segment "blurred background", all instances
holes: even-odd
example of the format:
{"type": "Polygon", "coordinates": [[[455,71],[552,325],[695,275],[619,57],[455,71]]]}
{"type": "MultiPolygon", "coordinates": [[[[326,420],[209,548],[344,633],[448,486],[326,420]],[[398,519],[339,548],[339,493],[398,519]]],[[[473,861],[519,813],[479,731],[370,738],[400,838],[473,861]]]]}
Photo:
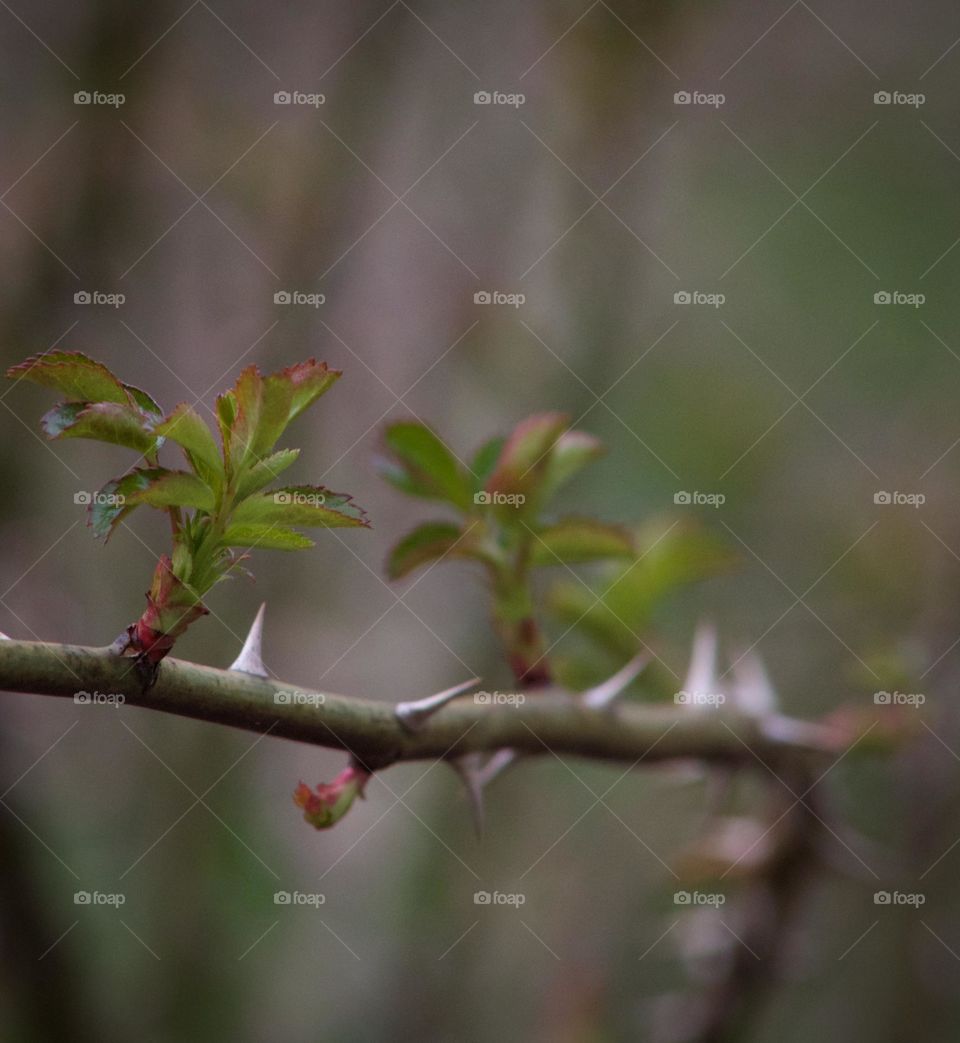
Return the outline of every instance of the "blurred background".
{"type": "MultiPolygon", "coordinates": [[[[749,647],[762,656],[786,713],[812,719],[847,705],[872,715],[879,689],[924,693],[911,748],[892,757],[846,756],[817,787],[833,816],[816,838],[824,856],[803,878],[788,936],[763,971],[764,997],[726,1038],[804,1040],[825,1029],[848,1040],[954,1040],[960,1030],[960,807],[958,803],[960,632],[959,420],[960,14],[953,4],[676,3],[301,3],[11,3],[1,8],[0,348],[5,366],[53,347],[91,354],[168,406],[212,400],[251,361],[268,371],[313,355],[345,371],[336,389],[289,434],[305,450],[291,476],[352,493],[373,517],[372,532],[323,533],[309,554],[255,553],[256,584],[241,580],[210,595],[211,616],[181,640],[178,656],[221,667],[232,662],[261,601],[267,601],[265,663],[286,681],[395,703],[480,675],[489,687],[511,685],[488,625],[484,591],[467,565],[448,564],[393,586],[382,578],[387,548],[432,509],[386,487],[371,466],[385,422],[414,414],[430,423],[461,457],[533,411],[560,410],[608,444],[607,457],[570,488],[578,510],[663,533],[678,519],[723,547],[727,565],[655,604],[642,636],[677,679],[685,674],[697,622],[716,621],[726,661],[749,647]],[[876,905],[878,889],[923,895],[923,905],[876,905]],[[723,494],[721,507],[675,504],[677,492],[723,494]],[[883,502],[883,492],[925,497],[921,506],[883,502]]],[[[344,766],[342,754],[150,713],[7,694],[0,729],[1,1030],[6,1039],[663,1040],[689,1038],[688,1016],[739,957],[733,889],[723,931],[708,910],[678,909],[676,867],[713,812],[711,774],[538,758],[517,766],[490,787],[485,839],[474,838],[462,789],[444,764],[393,767],[333,832],[312,831],[290,799],[297,781],[326,781],[344,766]],[[524,895],[523,906],[477,907],[476,890],[524,895]],[[77,890],[124,895],[123,907],[75,905],[77,890]],[[324,895],[322,906],[276,906],[276,891],[324,895]]],[[[53,397],[23,381],[1,394],[0,629],[14,637],[105,645],[134,618],[167,535],[163,519],[137,515],[105,548],[94,542],[74,497],[126,469],[131,453],[80,442],[46,444],[37,424],[53,397]]],[[[735,801],[737,814],[761,822],[771,780],[760,764],[735,801]]],[[[557,659],[582,655],[577,633],[548,621],[557,659]]]]}

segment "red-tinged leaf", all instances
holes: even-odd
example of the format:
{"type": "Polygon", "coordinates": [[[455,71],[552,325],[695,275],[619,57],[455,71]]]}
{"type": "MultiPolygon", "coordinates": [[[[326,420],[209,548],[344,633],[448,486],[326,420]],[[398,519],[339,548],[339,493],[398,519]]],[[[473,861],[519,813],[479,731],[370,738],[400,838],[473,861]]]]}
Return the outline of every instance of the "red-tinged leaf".
{"type": "Polygon", "coordinates": [[[300,454],[300,449],[284,449],[264,458],[245,472],[238,482],[237,491],[238,500],[244,499],[274,481],[279,475],[296,461],[300,454]]]}
{"type": "Polygon", "coordinates": [[[294,419],[328,390],[342,375],[341,371],[329,369],[325,362],[318,362],[312,358],[280,371],[277,375],[289,379],[292,389],[292,399],[288,422],[294,419]]]}
{"type": "Polygon", "coordinates": [[[158,562],[147,598],[148,606],[139,620],[131,629],[134,646],[152,662],[157,663],[170,651],[174,642],[194,622],[209,612],[196,593],[174,575],[170,558],[165,554],[158,562]]]}
{"type": "Polygon", "coordinates": [[[357,765],[351,764],[330,783],[317,785],[315,792],[301,781],[293,794],[294,803],[303,810],[305,820],[318,830],[328,828],[336,824],[348,811],[357,797],[363,797],[365,786],[370,777],[369,773],[357,765]]]}
{"type": "Polygon", "coordinates": [[[293,386],[290,380],[280,373],[270,375],[263,379],[260,413],[250,448],[251,454],[256,460],[270,453],[286,428],[289,421],[293,398],[293,386]]]}
{"type": "Polygon", "coordinates": [[[517,425],[505,443],[494,471],[486,483],[486,491],[530,496],[537,488],[547,467],[552,450],[566,428],[569,418],[564,414],[550,413],[531,416],[517,425]]]}
{"type": "Polygon", "coordinates": [[[127,405],[131,403],[131,398],[121,383],[107,367],[79,353],[49,352],[43,355],[32,357],[8,370],[6,375],[12,379],[24,379],[63,391],[72,401],[107,402],[127,405]]]}
{"type": "Polygon", "coordinates": [[[236,403],[236,414],[231,433],[231,454],[235,469],[242,467],[246,456],[251,450],[260,419],[263,397],[263,379],[256,366],[250,366],[242,371],[233,390],[236,403]]]}
{"type": "Polygon", "coordinates": [[[232,469],[234,463],[231,452],[232,433],[237,413],[237,400],[233,391],[228,391],[218,397],[216,401],[216,410],[224,459],[228,472],[232,469]]]}
{"type": "Polygon", "coordinates": [[[143,454],[151,453],[156,448],[156,438],[149,428],[146,419],[141,412],[128,404],[124,405],[111,402],[93,402],[77,413],[69,424],[65,423],[65,414],[52,411],[46,415],[43,422],[45,430],[57,429],[56,438],[86,438],[123,446],[134,449],[143,454]]]}
{"type": "Polygon", "coordinates": [[[551,496],[585,466],[597,459],[604,451],[603,443],[596,437],[585,432],[567,429],[556,441],[548,457],[543,475],[542,486],[544,498],[551,496]]]}
{"type": "Polygon", "coordinates": [[[215,495],[207,484],[194,475],[187,472],[157,468],[141,472],[149,476],[149,482],[141,489],[131,492],[127,498],[130,503],[136,504],[143,503],[157,508],[178,507],[191,507],[206,511],[212,511],[215,505],[215,495]]]}
{"type": "Polygon", "coordinates": [[[444,500],[466,510],[473,501],[472,488],[456,458],[434,432],[418,421],[401,421],[389,425],[384,434],[384,442],[393,458],[380,464],[381,475],[406,492],[423,498],[444,500]]]}
{"type": "Polygon", "coordinates": [[[457,525],[445,522],[425,522],[404,536],[392,549],[387,560],[387,573],[390,580],[397,580],[411,573],[423,565],[444,557],[454,557],[461,558],[474,556],[474,549],[470,540],[457,525]]]}
{"type": "Polygon", "coordinates": [[[602,560],[633,558],[636,554],[635,542],[630,532],[618,526],[603,523],[589,519],[567,518],[539,530],[531,545],[531,563],[536,566],[584,563],[602,560]]]}
{"type": "Polygon", "coordinates": [[[221,482],[224,472],[219,450],[209,427],[190,405],[182,403],[155,428],[155,433],[175,442],[183,448],[191,464],[204,480],[215,486],[221,482]]]}
{"type": "Polygon", "coordinates": [[[76,422],[78,416],[91,405],[85,402],[63,402],[54,407],[40,419],[41,428],[48,437],[52,439],[58,438],[66,429],[76,422]]]}
{"type": "Polygon", "coordinates": [[[247,524],[243,525],[230,525],[223,538],[223,543],[228,546],[286,550],[306,549],[314,546],[314,542],[297,531],[275,524],[247,524]]]}
{"type": "Polygon", "coordinates": [[[276,524],[287,526],[348,527],[369,526],[364,511],[354,503],[349,495],[336,493],[322,487],[302,485],[254,494],[241,503],[233,513],[233,520],[237,525],[258,524],[276,524]]]}
{"type": "Polygon", "coordinates": [[[163,416],[163,410],[149,394],[134,386],[125,383],[122,385],[128,393],[134,404],[144,412],[154,417],[159,418],[163,416]]]}
{"type": "Polygon", "coordinates": [[[146,488],[151,482],[151,471],[138,469],[107,483],[94,495],[88,508],[90,525],[96,538],[107,540],[119,524],[139,504],[128,499],[131,495],[146,488]]]}

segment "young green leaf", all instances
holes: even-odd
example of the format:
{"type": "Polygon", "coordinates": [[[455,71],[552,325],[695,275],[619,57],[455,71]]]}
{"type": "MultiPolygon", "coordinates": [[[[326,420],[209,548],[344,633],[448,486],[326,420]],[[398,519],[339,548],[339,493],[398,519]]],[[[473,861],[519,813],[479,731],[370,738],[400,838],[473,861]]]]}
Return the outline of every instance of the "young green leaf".
{"type": "Polygon", "coordinates": [[[445,500],[465,511],[473,502],[472,488],[455,457],[435,433],[418,421],[399,421],[389,425],[384,434],[384,442],[393,458],[381,464],[381,472],[385,478],[412,495],[430,499],[445,500]]]}
{"type": "Polygon", "coordinates": [[[637,551],[630,532],[620,527],[589,519],[567,518],[539,530],[531,546],[531,561],[536,566],[584,563],[621,558],[634,558],[637,551]]]}
{"type": "Polygon", "coordinates": [[[284,449],[262,459],[244,472],[237,485],[237,499],[242,500],[269,484],[297,460],[300,454],[300,449],[284,449]]]}
{"type": "Polygon", "coordinates": [[[155,433],[176,443],[184,450],[191,465],[212,487],[217,487],[223,479],[224,471],[222,460],[214,438],[208,426],[189,404],[182,403],[175,408],[171,414],[155,427],[155,433]]]}
{"type": "Polygon", "coordinates": [[[314,546],[314,542],[297,531],[275,524],[230,525],[225,534],[223,541],[227,546],[288,550],[306,549],[314,546]]]}
{"type": "Polygon", "coordinates": [[[493,472],[506,440],[501,435],[487,441],[478,449],[471,462],[470,468],[473,474],[473,489],[474,493],[482,491],[493,472]]]}
{"type": "Polygon", "coordinates": [[[353,503],[350,496],[336,493],[319,486],[300,485],[255,494],[242,502],[232,514],[235,525],[259,524],[293,526],[299,525],[321,527],[365,527],[369,525],[363,510],[353,503]]]}
{"type": "Polygon", "coordinates": [[[392,548],[387,561],[387,573],[390,580],[397,580],[409,574],[425,564],[447,556],[463,558],[473,556],[469,539],[457,525],[446,522],[426,522],[411,531],[392,548]]]}
{"type": "Polygon", "coordinates": [[[210,512],[215,507],[215,495],[207,484],[194,475],[187,472],[157,468],[139,472],[148,477],[149,482],[140,489],[130,492],[127,496],[127,502],[135,504],[148,504],[154,507],[164,508],[173,507],[191,507],[210,512]]]}

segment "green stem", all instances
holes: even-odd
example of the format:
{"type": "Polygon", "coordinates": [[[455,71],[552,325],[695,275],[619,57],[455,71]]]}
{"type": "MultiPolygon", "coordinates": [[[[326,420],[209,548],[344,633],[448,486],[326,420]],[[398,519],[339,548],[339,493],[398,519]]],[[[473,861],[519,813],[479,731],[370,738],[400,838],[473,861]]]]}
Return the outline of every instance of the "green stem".
{"type": "Polygon", "coordinates": [[[145,691],[131,661],[99,648],[0,639],[0,689],[71,698],[79,691],[118,695],[131,705],[352,752],[360,763],[373,770],[401,761],[435,759],[510,747],[531,754],[555,753],[631,763],[690,758],[757,765],[757,757],[774,770],[800,762],[826,765],[857,737],[847,728],[833,728],[776,717],[776,728],[752,717],[724,710],[696,714],[683,707],[621,706],[613,710],[591,710],[567,695],[529,695],[521,705],[494,707],[464,697],[441,709],[413,734],[400,723],[389,703],[325,693],[310,693],[291,684],[169,659],[164,660],[156,683],[145,691]]]}

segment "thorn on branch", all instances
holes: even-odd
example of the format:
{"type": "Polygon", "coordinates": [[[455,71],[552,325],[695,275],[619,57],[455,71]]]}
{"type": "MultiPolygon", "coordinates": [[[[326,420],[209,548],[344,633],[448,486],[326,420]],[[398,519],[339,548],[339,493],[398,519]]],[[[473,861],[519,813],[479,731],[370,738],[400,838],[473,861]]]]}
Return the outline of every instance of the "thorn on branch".
{"type": "Polygon", "coordinates": [[[651,656],[648,652],[644,651],[635,656],[607,680],[583,693],[582,700],[584,705],[592,708],[601,709],[611,705],[650,662],[651,656]]]}
{"type": "Polygon", "coordinates": [[[265,603],[262,603],[252,624],[240,653],[229,669],[235,671],[244,672],[252,675],[266,678],[269,674],[262,661],[262,651],[263,629],[265,610],[265,603]]]}
{"type": "Polygon", "coordinates": [[[478,839],[482,839],[484,823],[484,798],[483,794],[484,784],[482,771],[483,761],[483,755],[479,753],[470,753],[448,761],[451,767],[461,780],[465,788],[470,805],[471,813],[475,831],[478,839]]]}
{"type": "Polygon", "coordinates": [[[415,701],[403,702],[397,705],[394,712],[396,717],[402,726],[409,732],[414,732],[420,729],[430,717],[449,702],[480,682],[480,678],[475,677],[438,693],[415,701]]]}

